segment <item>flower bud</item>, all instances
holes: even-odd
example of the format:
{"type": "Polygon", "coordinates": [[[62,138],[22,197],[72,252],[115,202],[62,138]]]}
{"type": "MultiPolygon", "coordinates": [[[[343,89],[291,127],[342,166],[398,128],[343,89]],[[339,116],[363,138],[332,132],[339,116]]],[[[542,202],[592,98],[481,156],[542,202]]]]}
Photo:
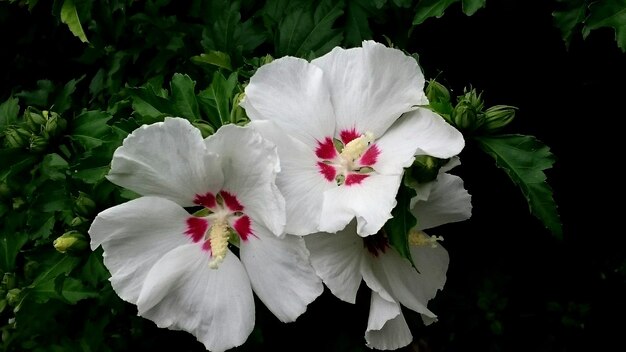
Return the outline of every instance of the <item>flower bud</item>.
{"type": "Polygon", "coordinates": [[[510,123],[514,119],[517,108],[512,106],[502,105],[497,105],[489,108],[485,111],[484,122],[482,129],[489,132],[495,132],[501,129],[510,123]]]}
{"type": "Polygon", "coordinates": [[[48,114],[48,118],[45,125],[45,131],[51,136],[56,136],[65,129],[66,125],[66,121],[60,115],[55,112],[51,112],[48,114]]]}
{"type": "Polygon", "coordinates": [[[83,192],[79,192],[79,196],[75,199],[75,209],[77,214],[83,216],[88,216],[96,209],[96,204],[87,194],[83,192]]]}
{"type": "Polygon", "coordinates": [[[471,89],[470,91],[466,91],[463,95],[458,97],[458,101],[457,105],[454,109],[452,116],[452,121],[455,126],[462,131],[471,132],[476,130],[481,127],[484,122],[484,115],[483,111],[484,105],[481,95],[477,93],[475,89],[471,89]]]}
{"type": "Polygon", "coordinates": [[[275,59],[270,55],[268,54],[260,58],[260,66],[262,66],[272,62],[275,59]]]}
{"type": "Polygon", "coordinates": [[[29,149],[34,152],[40,152],[44,151],[47,147],[48,145],[48,141],[46,137],[42,136],[32,136],[30,140],[29,149]]]}
{"type": "Polygon", "coordinates": [[[66,233],[54,240],[53,245],[56,250],[61,253],[82,251],[87,248],[88,244],[84,236],[77,231],[73,230],[66,233]]]}
{"type": "Polygon", "coordinates": [[[411,178],[421,184],[429,182],[434,180],[438,177],[439,170],[447,161],[447,159],[441,159],[426,155],[422,155],[420,156],[416,156],[412,166],[410,169],[410,174],[411,178]]]}
{"type": "Polygon", "coordinates": [[[9,306],[14,307],[18,305],[20,300],[21,293],[21,289],[17,288],[13,288],[8,291],[6,295],[6,299],[9,306]]]}
{"type": "Polygon", "coordinates": [[[40,126],[43,126],[46,122],[46,115],[47,111],[42,112],[32,107],[28,107],[24,112],[24,119],[26,124],[30,130],[36,133],[40,130],[40,126]]]}
{"type": "Polygon", "coordinates": [[[426,88],[425,92],[429,102],[450,101],[450,93],[448,89],[440,83],[434,80],[430,80],[426,88]]]}
{"type": "Polygon", "coordinates": [[[244,109],[240,106],[240,102],[241,103],[245,97],[245,93],[237,93],[233,100],[233,107],[231,111],[230,118],[232,123],[236,124],[240,124],[245,123],[249,121],[244,109]]]}
{"type": "Polygon", "coordinates": [[[80,216],[76,216],[70,221],[69,226],[72,227],[77,227],[84,223],[86,220],[85,218],[80,216]]]}
{"type": "Polygon", "coordinates": [[[11,289],[15,288],[17,282],[16,277],[14,273],[6,272],[8,273],[4,273],[2,280],[2,284],[5,288],[10,290],[11,289]]]}
{"type": "Polygon", "coordinates": [[[215,129],[209,124],[207,122],[201,121],[197,121],[192,123],[192,125],[199,129],[201,133],[203,138],[206,138],[211,135],[215,133],[215,129]]]}
{"type": "Polygon", "coordinates": [[[30,132],[22,128],[7,128],[4,133],[5,137],[4,145],[8,148],[22,148],[26,146],[30,137],[30,132]]]}

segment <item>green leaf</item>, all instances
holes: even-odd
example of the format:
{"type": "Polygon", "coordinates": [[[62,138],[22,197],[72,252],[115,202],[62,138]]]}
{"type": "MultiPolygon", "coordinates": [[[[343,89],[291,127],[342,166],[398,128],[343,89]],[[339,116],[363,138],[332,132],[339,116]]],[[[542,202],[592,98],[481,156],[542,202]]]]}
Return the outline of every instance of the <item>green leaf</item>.
{"type": "Polygon", "coordinates": [[[51,281],[61,275],[67,275],[80,263],[80,258],[61,254],[56,252],[50,252],[47,258],[40,262],[41,267],[42,269],[29,287],[33,288],[45,282],[51,281]]]}
{"type": "Polygon", "coordinates": [[[28,236],[25,234],[17,232],[13,232],[9,233],[2,233],[0,236],[0,268],[2,272],[11,272],[15,269],[16,265],[15,260],[16,262],[17,255],[22,247],[28,240],[28,236]]]}
{"type": "Polygon", "coordinates": [[[71,95],[76,89],[76,85],[86,76],[84,75],[77,79],[73,79],[66,83],[62,90],[57,96],[51,109],[52,110],[60,114],[68,110],[71,106],[72,101],[71,100],[71,95]]]}
{"type": "Polygon", "coordinates": [[[369,17],[368,2],[364,0],[354,0],[348,2],[346,13],[346,22],[344,43],[348,46],[360,46],[363,40],[367,40],[372,38],[372,32],[369,25],[369,17]]]}
{"type": "Polygon", "coordinates": [[[6,127],[16,123],[19,112],[19,99],[17,98],[9,97],[6,101],[0,104],[0,132],[6,127]]]}
{"type": "Polygon", "coordinates": [[[107,136],[111,133],[111,127],[106,123],[113,117],[106,112],[100,111],[85,111],[74,119],[72,124],[73,128],[71,132],[71,138],[79,142],[84,148],[89,149],[97,147],[101,145],[105,141],[107,136]]]}
{"type": "Polygon", "coordinates": [[[91,252],[85,264],[82,269],[81,274],[81,279],[85,282],[89,284],[93,287],[98,287],[102,283],[106,281],[110,276],[109,272],[104,266],[102,262],[102,254],[100,250],[95,252],[91,252]]]}
{"type": "Polygon", "coordinates": [[[486,3],[486,0],[462,0],[462,7],[463,11],[467,16],[471,16],[476,13],[479,9],[485,7],[486,3]]]}
{"type": "Polygon", "coordinates": [[[585,21],[585,27],[583,32],[584,36],[588,35],[591,30],[593,30],[604,27],[612,27],[615,31],[615,38],[619,48],[626,53],[626,0],[602,0],[592,3],[589,7],[589,15],[585,21]]]}
{"type": "Polygon", "coordinates": [[[174,116],[176,115],[173,107],[170,101],[166,98],[159,96],[152,87],[129,88],[132,99],[132,106],[135,113],[144,118],[149,119],[144,122],[153,122],[162,121],[165,116],[174,116]]]}
{"type": "Polygon", "coordinates": [[[416,218],[410,213],[410,200],[415,194],[414,190],[403,185],[402,185],[399,190],[397,197],[397,205],[392,211],[392,218],[383,226],[389,240],[390,245],[397,250],[400,255],[410,261],[413,266],[415,265],[411,256],[408,238],[409,231],[416,226],[417,222],[416,218]]]}
{"type": "Polygon", "coordinates": [[[75,4],[73,0],[65,0],[63,3],[60,16],[63,23],[67,24],[71,32],[83,42],[88,44],[88,41],[82,27],[77,11],[75,4]]]}
{"type": "Polygon", "coordinates": [[[37,85],[38,89],[31,91],[23,91],[19,93],[15,94],[15,96],[25,99],[24,100],[25,105],[30,106],[34,106],[47,109],[49,106],[49,97],[51,93],[55,90],[54,84],[49,80],[38,80],[37,85]]]}
{"type": "Polygon", "coordinates": [[[193,121],[200,119],[200,114],[198,104],[195,93],[195,82],[187,75],[175,73],[170,83],[170,87],[172,96],[172,102],[177,113],[176,115],[187,119],[193,121]]]}
{"type": "Polygon", "coordinates": [[[335,2],[328,0],[324,0],[315,7],[313,2],[305,6],[297,7],[285,16],[279,25],[277,42],[276,43],[276,51],[279,56],[288,55],[292,55],[300,57],[307,57],[311,52],[316,56],[323,55],[334,47],[340,44],[343,37],[343,32],[339,29],[333,29],[334,22],[343,14],[344,1],[339,1],[335,2]]]}
{"type": "Polygon", "coordinates": [[[204,53],[197,56],[190,57],[192,62],[199,65],[206,64],[226,69],[232,71],[231,61],[229,55],[225,53],[218,51],[213,50],[208,53],[204,53]]]}
{"type": "Polygon", "coordinates": [[[516,135],[502,135],[498,136],[476,138],[480,146],[485,152],[494,158],[498,167],[504,170],[515,184],[519,186],[529,204],[531,212],[544,223],[551,232],[558,237],[562,237],[562,228],[552,190],[546,181],[546,176],[543,171],[552,167],[555,159],[548,147],[532,136],[516,135]]]}
{"type": "Polygon", "coordinates": [[[216,129],[220,126],[230,122],[230,115],[232,102],[234,91],[237,85],[237,73],[232,73],[227,80],[220,72],[215,72],[210,86],[199,94],[198,100],[203,111],[207,116],[208,120],[216,129]]]}
{"type": "Polygon", "coordinates": [[[66,160],[56,153],[52,153],[45,156],[42,162],[40,170],[43,176],[50,180],[64,180],[66,176],[66,172],[68,168],[68,164],[66,160]]]}
{"type": "Polygon", "coordinates": [[[64,277],[61,284],[57,281],[61,297],[65,300],[70,304],[75,304],[79,301],[88,298],[98,297],[98,291],[91,288],[86,287],[80,280],[70,277],[64,277]]]}
{"type": "Polygon", "coordinates": [[[413,25],[418,25],[422,23],[429,18],[433,17],[440,18],[448,7],[459,0],[420,0],[417,5],[415,9],[415,15],[412,22],[413,25]]]}
{"type": "Polygon", "coordinates": [[[575,27],[584,21],[586,14],[587,6],[585,0],[559,0],[559,2],[563,4],[563,8],[555,11],[552,14],[555,26],[558,27],[561,32],[562,37],[567,47],[568,47],[572,37],[572,33],[575,27]]]}

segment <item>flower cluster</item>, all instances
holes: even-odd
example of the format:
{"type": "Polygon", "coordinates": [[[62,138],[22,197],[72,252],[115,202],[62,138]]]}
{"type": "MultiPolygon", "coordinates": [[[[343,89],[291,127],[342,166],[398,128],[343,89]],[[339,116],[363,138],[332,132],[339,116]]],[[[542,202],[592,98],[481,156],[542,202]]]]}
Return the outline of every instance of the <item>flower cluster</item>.
{"type": "Polygon", "coordinates": [[[368,40],[359,48],[348,49],[336,48],[326,55],[310,62],[292,57],[281,58],[259,68],[246,88],[242,105],[251,121],[245,128],[228,124],[206,139],[185,119],[173,118],[135,130],[115,152],[107,179],[142,196],[99,213],[89,230],[92,250],[102,245],[111,283],[120,298],[137,305],[138,313],[163,327],[191,332],[211,351],[222,351],[242,344],[254,328],[254,293],[282,322],[293,322],[323,290],[323,283],[340,299],[353,303],[362,280],[372,290],[370,312],[364,339],[371,348],[394,349],[409,345],[412,337],[401,311],[401,305],[421,314],[426,324],[437,318],[426,305],[444,285],[448,263],[447,251],[423,230],[449,222],[467,219],[471,211],[470,198],[459,178],[445,173],[458,162],[455,157],[465,145],[461,134],[425,106],[424,78],[415,60],[399,51],[368,40]],[[420,220],[408,235],[411,258],[418,271],[391,246],[383,227],[390,217],[405,170],[420,154],[450,160],[434,181],[416,185],[410,211],[420,220]]]}

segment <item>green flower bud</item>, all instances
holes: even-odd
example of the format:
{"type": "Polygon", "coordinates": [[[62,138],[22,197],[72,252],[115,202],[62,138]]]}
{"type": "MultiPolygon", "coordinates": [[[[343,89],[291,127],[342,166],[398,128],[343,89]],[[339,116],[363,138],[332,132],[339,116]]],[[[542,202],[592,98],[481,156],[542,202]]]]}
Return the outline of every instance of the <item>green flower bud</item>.
{"type": "Polygon", "coordinates": [[[22,148],[26,146],[28,142],[31,133],[21,128],[7,128],[4,133],[5,138],[4,143],[7,148],[22,148]]]}
{"type": "Polygon", "coordinates": [[[16,287],[17,280],[15,275],[14,273],[6,272],[8,273],[4,273],[2,280],[2,284],[5,288],[10,290],[16,287]]]}
{"type": "Polygon", "coordinates": [[[274,59],[271,55],[268,54],[262,57],[261,56],[260,62],[260,66],[262,66],[266,64],[270,63],[275,60],[274,59]]]}
{"type": "Polygon", "coordinates": [[[457,105],[454,109],[452,116],[452,122],[458,129],[469,132],[474,131],[481,127],[484,122],[484,114],[483,112],[484,104],[482,100],[482,94],[478,94],[474,88],[469,91],[466,90],[464,94],[458,97],[458,101],[457,105]]]}
{"type": "Polygon", "coordinates": [[[441,159],[434,157],[426,155],[422,155],[420,156],[416,156],[412,166],[410,169],[410,174],[411,178],[419,183],[426,183],[435,180],[439,174],[439,170],[443,165],[447,163],[448,159],[441,159]]]}
{"type": "Polygon", "coordinates": [[[43,113],[36,109],[32,107],[28,107],[24,112],[24,117],[26,124],[30,130],[36,133],[40,130],[40,126],[43,126],[46,122],[47,118],[46,117],[47,113],[45,110],[43,113]]]}
{"type": "Polygon", "coordinates": [[[66,125],[66,121],[55,112],[50,112],[47,120],[45,126],[45,131],[51,136],[56,136],[65,129],[66,125]]]}
{"type": "Polygon", "coordinates": [[[75,209],[77,214],[83,216],[87,217],[94,211],[96,207],[96,203],[84,192],[79,192],[79,196],[75,199],[75,209]]]}
{"type": "Polygon", "coordinates": [[[77,227],[84,223],[86,220],[86,218],[79,216],[77,216],[72,219],[69,224],[70,227],[77,227]]]}
{"type": "Polygon", "coordinates": [[[23,198],[19,197],[15,197],[17,198],[13,198],[13,203],[12,205],[14,210],[17,210],[25,204],[27,204],[26,203],[23,198]]]}
{"type": "Polygon", "coordinates": [[[448,89],[444,86],[438,82],[434,80],[430,80],[426,88],[425,92],[429,102],[433,102],[448,101],[450,100],[450,93],[448,89]]]}
{"type": "Polygon", "coordinates": [[[17,288],[13,288],[8,291],[6,295],[6,299],[9,306],[14,307],[19,304],[21,293],[21,289],[17,288]]]}
{"type": "Polygon", "coordinates": [[[482,129],[489,132],[495,132],[501,129],[513,121],[517,108],[512,106],[502,105],[497,105],[489,108],[485,111],[484,122],[482,129]]]}
{"type": "Polygon", "coordinates": [[[206,138],[211,135],[215,133],[215,129],[208,123],[204,121],[197,121],[192,123],[192,125],[199,129],[201,132],[203,138],[206,138]]]}
{"type": "Polygon", "coordinates": [[[230,118],[231,122],[235,124],[246,124],[249,120],[246,114],[244,109],[240,106],[240,102],[241,103],[245,97],[245,93],[241,92],[236,94],[233,100],[233,107],[231,111],[230,118]]]}
{"type": "Polygon", "coordinates": [[[46,137],[42,136],[32,136],[30,140],[29,149],[34,152],[40,152],[44,151],[47,147],[48,145],[48,141],[46,137]]]}
{"type": "Polygon", "coordinates": [[[77,231],[73,230],[66,233],[54,240],[53,245],[56,250],[61,253],[74,252],[82,251],[87,248],[88,244],[84,236],[77,231]]]}

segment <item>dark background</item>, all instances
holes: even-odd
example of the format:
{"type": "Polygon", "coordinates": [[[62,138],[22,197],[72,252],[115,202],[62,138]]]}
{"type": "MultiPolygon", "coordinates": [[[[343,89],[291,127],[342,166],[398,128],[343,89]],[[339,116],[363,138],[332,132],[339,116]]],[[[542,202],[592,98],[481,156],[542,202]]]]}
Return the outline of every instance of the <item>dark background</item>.
{"type": "MultiPolygon", "coordinates": [[[[451,261],[446,287],[432,303],[432,310],[440,316],[438,323],[425,328],[419,326],[419,318],[405,310],[408,321],[414,324],[415,343],[406,350],[433,351],[577,351],[626,350],[622,335],[626,329],[626,261],[621,224],[623,177],[622,173],[624,104],[626,96],[626,56],[617,48],[612,29],[596,30],[584,41],[577,30],[568,51],[552,21],[553,1],[505,1],[488,1],[487,7],[470,18],[462,14],[459,6],[454,4],[441,19],[429,19],[406,37],[406,26],[395,26],[392,22],[373,23],[374,39],[384,42],[383,34],[409,51],[418,53],[427,78],[436,77],[459,95],[468,84],[483,91],[487,105],[505,104],[519,107],[518,117],[506,131],[533,135],[549,145],[558,160],[548,174],[564,224],[564,239],[556,239],[531,215],[520,191],[514,187],[503,172],[495,172],[492,159],[481,153],[471,140],[462,155],[463,165],[456,170],[473,196],[473,217],[468,221],[439,228],[436,233],[445,236],[444,246],[450,251],[451,261]]],[[[44,9],[29,12],[13,10],[0,12],[0,98],[6,99],[9,93],[34,87],[37,80],[45,78],[61,82],[95,70],[74,60],[83,52],[83,46],[44,9]]],[[[295,324],[285,325],[278,322],[261,305],[257,305],[257,325],[264,324],[263,339],[265,348],[297,350],[359,350],[366,324],[369,299],[367,290],[361,290],[356,306],[342,303],[327,292],[309,307],[309,311],[295,324]]],[[[202,349],[189,334],[156,329],[152,324],[145,324],[145,339],[133,342],[137,350],[149,350],[172,343],[179,350],[202,349]]],[[[408,24],[413,14],[399,11],[393,15],[408,24]]],[[[257,350],[260,337],[253,335],[246,349],[257,350]]]]}

